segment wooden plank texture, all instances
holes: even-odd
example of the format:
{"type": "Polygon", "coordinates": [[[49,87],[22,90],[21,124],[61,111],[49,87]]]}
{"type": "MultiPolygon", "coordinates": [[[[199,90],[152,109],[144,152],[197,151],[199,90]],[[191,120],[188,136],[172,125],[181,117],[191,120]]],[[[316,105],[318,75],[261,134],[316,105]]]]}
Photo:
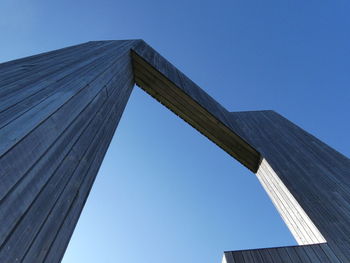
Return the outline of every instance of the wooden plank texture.
{"type": "MultiPolygon", "coordinates": [[[[257,175],[286,223],[300,244],[314,244],[327,242],[327,248],[336,254],[336,260],[343,262],[350,262],[350,160],[313,136],[275,112],[271,111],[256,111],[252,112],[239,112],[231,113],[232,120],[239,128],[235,131],[247,141],[262,154],[263,160],[259,169],[257,175]]],[[[308,247],[303,247],[312,262],[326,262],[316,258],[318,254],[308,247]]]]}
{"type": "Polygon", "coordinates": [[[325,248],[329,248],[327,244],[314,244],[316,245],[294,246],[286,247],[268,248],[247,250],[231,251],[225,252],[224,256],[227,263],[294,263],[337,263],[342,262],[333,254],[328,254],[324,252],[325,248]]]}
{"type": "Polygon", "coordinates": [[[300,246],[225,252],[223,262],[231,263],[318,262],[350,262],[350,160],[316,138],[273,111],[239,112],[231,113],[142,40],[125,40],[121,41],[94,41],[0,64],[0,262],[60,262],[84,205],[109,144],[114,133],[135,83],[256,174],[300,246]]]}
{"type": "Polygon", "coordinates": [[[47,54],[43,56],[36,56],[0,65],[2,69],[2,94],[0,120],[0,146],[1,150],[0,167],[0,219],[2,227],[0,229],[0,262],[59,262],[62,257],[106,151],[134,85],[130,49],[135,41],[110,41],[106,42],[93,42],[47,54]],[[23,65],[33,65],[21,72],[23,65]]]}
{"type": "Polygon", "coordinates": [[[132,53],[135,78],[136,84],[167,107],[172,111],[191,125],[248,168],[254,172],[257,171],[260,159],[260,154],[243,139],[236,134],[235,130],[232,126],[234,123],[230,121],[230,113],[214,99],[169,62],[144,42],[140,41],[133,49],[132,53]]]}

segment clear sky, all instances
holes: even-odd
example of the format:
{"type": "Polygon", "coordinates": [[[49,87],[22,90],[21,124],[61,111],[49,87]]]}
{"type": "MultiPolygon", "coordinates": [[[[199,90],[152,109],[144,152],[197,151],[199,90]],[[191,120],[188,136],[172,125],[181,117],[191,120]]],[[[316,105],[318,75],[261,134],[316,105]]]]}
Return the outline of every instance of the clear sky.
{"type": "MultiPolygon", "coordinates": [[[[70,1],[30,0],[1,0],[0,5],[0,62],[93,40],[142,38],[157,50],[230,111],[274,109],[344,154],[350,157],[350,102],[350,0],[329,1],[325,0],[295,1],[280,0],[262,1],[148,0],[141,1],[81,0],[70,1]]],[[[89,262],[158,263],[211,263],[220,262],[224,250],[291,245],[296,243],[254,175],[195,130],[139,89],[135,87],[102,166],[64,258],[63,263],[89,262]]]]}

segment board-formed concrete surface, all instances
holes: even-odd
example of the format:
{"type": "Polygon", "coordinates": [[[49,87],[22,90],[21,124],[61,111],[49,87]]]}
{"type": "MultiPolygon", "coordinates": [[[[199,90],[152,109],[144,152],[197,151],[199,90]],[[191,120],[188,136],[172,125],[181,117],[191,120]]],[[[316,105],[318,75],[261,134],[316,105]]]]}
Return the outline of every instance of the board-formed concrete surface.
{"type": "Polygon", "coordinates": [[[0,262],[60,262],[67,246],[107,149],[135,83],[253,172],[265,189],[300,246],[224,252],[223,262],[231,263],[288,262],[350,262],[350,160],[344,156],[273,111],[229,112],[164,58],[142,40],[122,40],[118,41],[94,41],[0,64],[0,262]]]}

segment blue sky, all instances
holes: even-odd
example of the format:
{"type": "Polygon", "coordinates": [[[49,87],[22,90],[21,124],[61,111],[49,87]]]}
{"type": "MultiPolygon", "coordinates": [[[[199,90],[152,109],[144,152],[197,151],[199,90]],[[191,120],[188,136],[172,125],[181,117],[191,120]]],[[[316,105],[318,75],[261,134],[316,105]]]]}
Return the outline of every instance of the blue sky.
{"type": "MultiPolygon", "coordinates": [[[[0,4],[0,62],[92,40],[142,38],[162,54],[230,111],[274,109],[344,154],[350,157],[350,103],[350,15],[350,2],[346,0],[330,1],[218,1],[162,0],[114,1],[106,0],[92,1],[2,0],[0,4]]],[[[180,119],[139,89],[135,88],[110,147],[63,261],[64,263],[83,262],[135,262],[158,263],[220,262],[224,250],[291,245],[296,243],[254,175],[180,119]]]]}

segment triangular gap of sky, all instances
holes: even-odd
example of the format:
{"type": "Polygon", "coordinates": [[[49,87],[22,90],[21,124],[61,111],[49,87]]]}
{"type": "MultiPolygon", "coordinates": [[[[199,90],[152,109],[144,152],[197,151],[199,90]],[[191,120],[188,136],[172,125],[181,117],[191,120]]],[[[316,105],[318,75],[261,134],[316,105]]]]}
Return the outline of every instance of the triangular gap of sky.
{"type": "MultiPolygon", "coordinates": [[[[277,111],[344,154],[350,157],[350,102],[350,15],[350,0],[331,1],[231,0],[130,0],[126,1],[102,0],[49,1],[45,0],[1,0],[0,5],[0,62],[93,40],[142,38],[146,41],[230,111],[272,109],[277,111]]],[[[65,262],[148,262],[219,262],[223,250],[283,245],[294,243],[254,176],[212,143],[161,105],[136,89],[133,94],[105,160],[66,256],[65,262]],[[147,242],[146,238],[154,238],[154,242],[147,242]],[[163,199],[170,204],[161,206],[163,199]],[[205,171],[197,171],[202,165],[205,171]],[[151,176],[159,180],[147,180],[151,176]],[[106,195],[107,202],[100,201],[106,195]],[[127,170],[134,173],[127,176],[127,170]],[[242,196],[247,197],[243,204],[242,196]],[[142,211],[134,210],[141,206],[142,211]]]]}
{"type": "Polygon", "coordinates": [[[221,262],[223,251],[252,248],[292,245],[296,243],[255,176],[221,149],[139,88],[135,88],[107,153],[62,263],[85,262],[121,262],[134,263],[138,262],[163,263],[221,262]]]}

